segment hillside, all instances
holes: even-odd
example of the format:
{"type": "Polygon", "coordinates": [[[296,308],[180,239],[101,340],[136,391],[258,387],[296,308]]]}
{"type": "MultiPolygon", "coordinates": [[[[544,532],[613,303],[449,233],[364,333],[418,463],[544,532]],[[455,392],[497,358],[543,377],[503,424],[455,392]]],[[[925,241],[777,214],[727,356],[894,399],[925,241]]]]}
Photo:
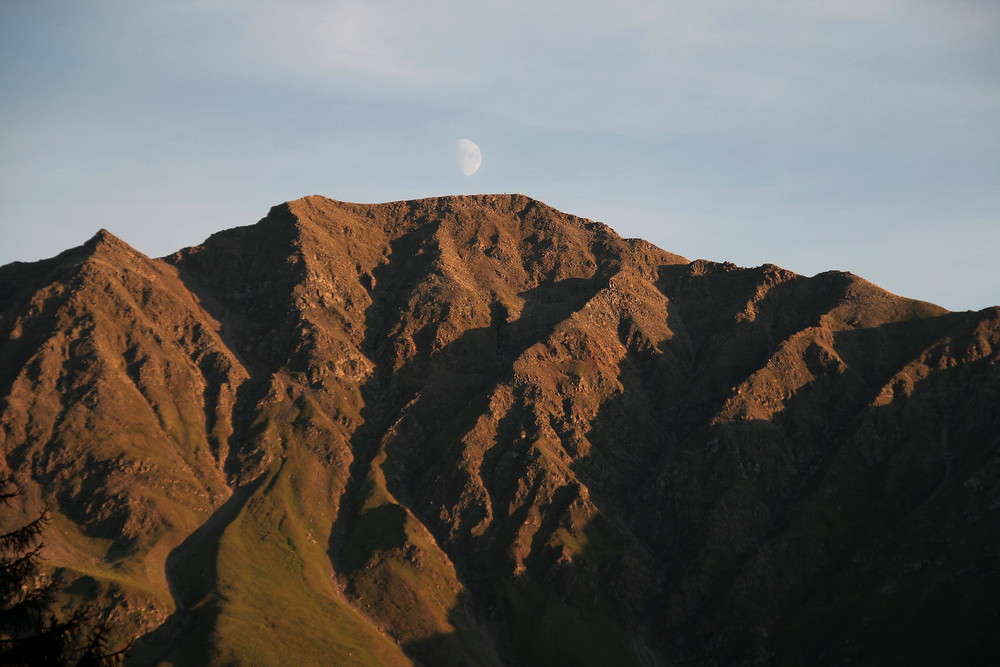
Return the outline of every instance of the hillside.
{"type": "Polygon", "coordinates": [[[139,636],[130,664],[234,664],[485,665],[974,664],[1000,654],[995,632],[1000,618],[1000,308],[961,313],[893,295],[850,273],[830,272],[807,278],[771,265],[752,268],[686,259],[520,195],[482,195],[363,205],[312,196],[275,207],[258,224],[224,231],[164,259],[150,259],[104,230],[83,245],[41,262],[0,266],[0,464],[25,482],[31,507],[51,507],[45,555],[73,600],[95,600],[139,636]]]}

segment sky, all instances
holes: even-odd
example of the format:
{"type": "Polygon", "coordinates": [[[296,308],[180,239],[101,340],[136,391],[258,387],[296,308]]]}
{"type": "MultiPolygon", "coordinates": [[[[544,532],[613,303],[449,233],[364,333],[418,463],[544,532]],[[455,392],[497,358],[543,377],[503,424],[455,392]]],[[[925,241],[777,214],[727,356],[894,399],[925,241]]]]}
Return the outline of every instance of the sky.
{"type": "Polygon", "coordinates": [[[893,292],[962,311],[1000,304],[1000,3],[993,0],[791,0],[448,1],[186,0],[151,2],[92,0],[1,0],[0,13],[0,263],[39,260],[81,243],[103,227],[152,257],[200,243],[214,231],[257,222],[273,205],[314,193],[353,202],[381,202],[451,194],[521,192],[569,213],[605,222],[625,237],[642,237],[676,254],[752,266],[769,262],[806,275],[834,269],[854,272],[893,292]],[[465,138],[481,147],[482,167],[466,177],[456,160],[456,141],[465,138]]]}

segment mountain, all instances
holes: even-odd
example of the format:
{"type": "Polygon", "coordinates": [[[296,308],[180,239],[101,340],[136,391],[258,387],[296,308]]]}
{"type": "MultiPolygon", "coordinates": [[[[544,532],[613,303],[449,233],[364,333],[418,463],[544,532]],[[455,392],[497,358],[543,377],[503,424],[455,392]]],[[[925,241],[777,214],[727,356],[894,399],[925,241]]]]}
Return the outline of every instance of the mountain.
{"type": "Polygon", "coordinates": [[[93,601],[137,637],[130,664],[588,665],[881,664],[976,664],[1000,656],[1000,308],[960,313],[894,295],[854,275],[834,271],[807,278],[771,265],[751,268],[683,258],[521,195],[482,195],[363,205],[312,196],[275,207],[256,225],[227,230],[166,258],[152,260],[106,231],[49,260],[0,266],[0,466],[23,481],[29,511],[49,506],[44,556],[65,586],[63,604],[93,601]]]}

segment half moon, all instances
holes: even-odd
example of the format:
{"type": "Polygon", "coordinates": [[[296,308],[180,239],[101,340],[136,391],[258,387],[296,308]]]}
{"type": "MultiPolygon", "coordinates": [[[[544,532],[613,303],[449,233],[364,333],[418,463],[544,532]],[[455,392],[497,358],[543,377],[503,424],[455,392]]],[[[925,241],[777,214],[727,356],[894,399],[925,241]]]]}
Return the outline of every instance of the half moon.
{"type": "Polygon", "coordinates": [[[460,170],[463,175],[469,176],[475,173],[480,167],[482,160],[482,155],[480,149],[477,144],[470,140],[466,139],[460,139],[457,144],[457,159],[460,170]]]}

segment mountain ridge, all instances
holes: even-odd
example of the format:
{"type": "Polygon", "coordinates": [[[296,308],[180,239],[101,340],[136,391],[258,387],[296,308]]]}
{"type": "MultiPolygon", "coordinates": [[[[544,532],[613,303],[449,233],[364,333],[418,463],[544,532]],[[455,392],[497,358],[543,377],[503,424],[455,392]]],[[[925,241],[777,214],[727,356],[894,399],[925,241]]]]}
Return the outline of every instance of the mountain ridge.
{"type": "Polygon", "coordinates": [[[828,272],[809,278],[769,265],[753,268],[686,259],[520,195],[475,195],[366,205],[310,196],[274,207],[258,224],[222,231],[162,259],[149,258],[106,231],[48,261],[0,266],[0,446],[8,468],[30,482],[31,497],[55,508],[46,554],[80,599],[100,599],[109,613],[132,618],[141,637],[130,660],[135,664],[264,663],[332,657],[364,664],[541,664],[678,664],[863,659],[900,653],[930,662],[956,647],[975,658],[995,649],[986,631],[1000,584],[988,563],[999,547],[987,527],[996,519],[1000,381],[1000,307],[962,314],[891,294],[851,274],[828,272]],[[950,609],[964,622],[934,634],[935,609],[950,609]]]}

